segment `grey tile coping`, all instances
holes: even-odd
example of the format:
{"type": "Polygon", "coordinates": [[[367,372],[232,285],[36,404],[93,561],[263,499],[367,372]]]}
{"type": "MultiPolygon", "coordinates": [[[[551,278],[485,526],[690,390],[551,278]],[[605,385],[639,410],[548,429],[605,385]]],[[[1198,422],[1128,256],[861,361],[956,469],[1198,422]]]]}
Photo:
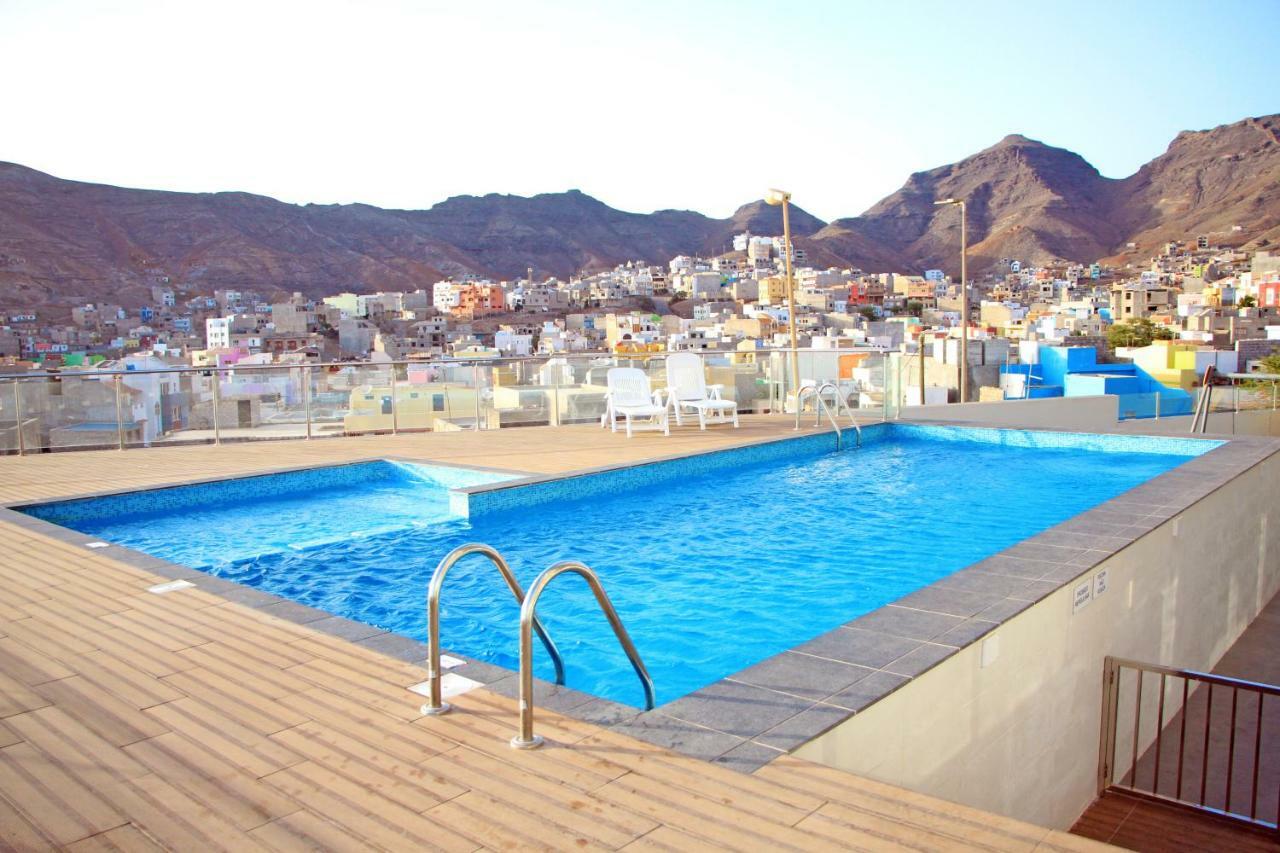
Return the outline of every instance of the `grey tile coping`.
{"type": "MultiPolygon", "coordinates": [[[[961,649],[1000,626],[998,620],[977,618],[970,618],[935,639],[936,643],[961,649]]],[[[890,671],[899,671],[890,667],[890,671]]]]}
{"type": "Polygon", "coordinates": [[[955,646],[943,645],[939,643],[932,643],[923,645],[886,666],[883,671],[907,677],[914,677],[933,667],[934,665],[956,653],[959,649],[955,646]]]}
{"type": "Polygon", "coordinates": [[[910,681],[909,677],[883,671],[878,671],[848,688],[828,698],[825,704],[835,705],[852,712],[860,711],[882,698],[888,695],[910,681]]]}
{"type": "Polygon", "coordinates": [[[371,650],[376,651],[409,663],[425,660],[428,654],[428,650],[426,644],[398,634],[384,632],[356,642],[355,644],[371,650]]]}
{"type": "Polygon", "coordinates": [[[284,600],[258,607],[260,611],[285,620],[300,624],[306,624],[333,617],[328,612],[289,600],[284,600]]]}
{"type": "Polygon", "coordinates": [[[738,737],[751,737],[800,713],[814,704],[810,700],[734,680],[721,680],[660,707],[662,715],[738,737]]]}
{"type": "Polygon", "coordinates": [[[610,730],[697,758],[708,760],[716,759],[747,742],[746,738],[738,737],[718,731],[694,725],[665,715],[657,711],[650,711],[638,715],[631,720],[613,726],[610,730]]]}
{"type": "Polygon", "coordinates": [[[783,721],[774,727],[754,736],[753,742],[777,749],[787,751],[793,750],[848,718],[848,711],[838,705],[818,703],[783,721]]]}
{"type": "Polygon", "coordinates": [[[782,750],[769,747],[757,742],[748,741],[713,759],[712,763],[720,764],[743,773],[751,773],[767,764],[779,756],[785,754],[782,750]]]}
{"type": "Polygon", "coordinates": [[[931,585],[920,589],[894,602],[901,606],[959,617],[969,617],[1007,596],[991,592],[968,591],[945,587],[936,587],[931,585]]]}
{"type": "Polygon", "coordinates": [[[876,669],[900,657],[918,646],[918,641],[858,628],[839,627],[791,650],[797,653],[807,654],[876,669]]]}
{"type": "MultiPolygon", "coordinates": [[[[874,672],[871,668],[788,651],[764,660],[731,676],[732,681],[788,695],[809,699],[821,699],[842,689],[874,672]]],[[[689,695],[697,697],[718,684],[689,695]]]]}
{"type": "Polygon", "coordinates": [[[349,641],[363,640],[386,632],[381,629],[353,620],[326,614],[326,618],[312,622],[307,623],[309,628],[349,641]]]}
{"type": "MultiPolygon", "coordinates": [[[[535,705],[747,773],[840,723],[919,676],[1170,519],[1254,465],[1280,451],[1280,440],[1260,437],[1201,436],[1228,442],[1085,512],[791,649],[649,712],[535,679],[535,705]]],[[[202,590],[420,666],[425,663],[425,644],[119,546],[101,551],[111,558],[164,577],[192,579],[202,590]]],[[[515,672],[449,652],[464,663],[448,670],[482,683],[499,695],[514,696],[519,692],[515,672]]],[[[0,521],[82,546],[96,539],[8,509],[25,503],[0,505],[0,521]]],[[[341,464],[392,458],[375,456],[341,464]]],[[[520,482],[555,478],[533,475],[520,482]]],[[[779,439],[744,441],[745,446],[779,439]]]]}
{"type": "Polygon", "coordinates": [[[855,619],[849,625],[860,629],[879,632],[905,638],[926,641],[946,632],[963,621],[961,617],[904,607],[894,603],[880,608],[855,619]]]}

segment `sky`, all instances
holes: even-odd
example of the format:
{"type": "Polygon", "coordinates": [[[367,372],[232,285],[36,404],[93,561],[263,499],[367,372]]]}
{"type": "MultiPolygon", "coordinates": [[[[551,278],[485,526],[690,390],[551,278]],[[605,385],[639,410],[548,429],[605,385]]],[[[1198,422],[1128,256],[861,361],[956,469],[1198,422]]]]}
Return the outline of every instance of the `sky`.
{"type": "Polygon", "coordinates": [[[858,214],[900,186],[910,173],[960,160],[1014,132],[1076,151],[1109,177],[1125,177],[1165,149],[1175,134],[1280,111],[1280,72],[1273,41],[1280,24],[1280,0],[1131,0],[751,2],[641,0],[487,2],[483,0],[253,0],[117,0],[0,0],[0,158],[71,179],[178,191],[249,191],[296,203],[366,203],[395,208],[424,208],[453,195],[581,190],[623,210],[691,209],[722,218],[774,185],[792,191],[794,204],[826,220],[858,214]]]}

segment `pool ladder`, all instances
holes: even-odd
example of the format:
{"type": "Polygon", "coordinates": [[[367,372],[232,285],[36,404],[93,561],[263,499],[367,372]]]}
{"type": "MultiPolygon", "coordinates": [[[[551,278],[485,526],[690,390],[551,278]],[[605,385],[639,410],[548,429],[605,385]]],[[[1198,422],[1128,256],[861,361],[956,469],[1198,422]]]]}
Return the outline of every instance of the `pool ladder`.
{"type": "Polygon", "coordinates": [[[561,574],[576,573],[586,581],[641,682],[645,697],[645,710],[651,710],[656,703],[653,682],[636,648],[594,570],[578,561],[563,561],[552,565],[538,576],[526,594],[499,552],[485,544],[471,543],[455,548],[437,566],[430,581],[427,598],[428,620],[428,700],[420,709],[424,715],[440,715],[451,709],[442,699],[441,676],[441,649],[439,637],[439,598],[445,577],[450,568],[466,555],[477,554],[485,556],[497,566],[509,588],[521,604],[519,635],[519,695],[520,729],[509,745],[519,749],[531,749],[542,745],[543,738],[533,733],[533,657],[532,636],[535,631],[554,663],[556,684],[564,684],[563,660],[557,648],[536,616],[536,606],[547,586],[561,574]]]}
{"type": "Polygon", "coordinates": [[[842,406],[845,410],[856,433],[856,446],[860,448],[862,440],[862,432],[853,410],[844,399],[838,385],[830,380],[816,386],[811,385],[802,387],[796,397],[796,420],[795,429],[799,431],[804,399],[811,394],[816,401],[814,426],[819,426],[823,413],[827,416],[836,433],[837,450],[842,449],[843,435],[837,417],[842,406]],[[822,393],[829,388],[832,392],[835,403],[835,412],[827,404],[822,393]]]}

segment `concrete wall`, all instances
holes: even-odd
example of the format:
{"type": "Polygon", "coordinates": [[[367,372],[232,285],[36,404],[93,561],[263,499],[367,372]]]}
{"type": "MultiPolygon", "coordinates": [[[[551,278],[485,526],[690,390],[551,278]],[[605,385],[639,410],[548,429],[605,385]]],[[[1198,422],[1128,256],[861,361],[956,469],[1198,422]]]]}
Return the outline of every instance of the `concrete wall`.
{"type": "MultiPolygon", "coordinates": [[[[1135,434],[1168,435],[1189,435],[1192,415],[1136,419],[1118,421],[1118,399],[1113,396],[1098,395],[1089,397],[1062,397],[990,402],[902,407],[902,420],[958,422],[993,426],[1093,431],[1119,431],[1135,434]]],[[[1220,412],[1210,414],[1206,433],[1218,435],[1265,435],[1280,436],[1280,410],[1247,410],[1236,413],[1220,412]]]]}
{"type": "Polygon", "coordinates": [[[1053,428],[1065,430],[1087,430],[1110,429],[1116,422],[1118,414],[1117,399],[1111,396],[1060,397],[981,403],[973,403],[902,407],[901,415],[902,420],[925,421],[946,421],[1010,427],[1053,428]]]}
{"type": "Polygon", "coordinates": [[[1280,586],[1280,518],[1273,518],[1280,503],[1280,456],[1252,468],[1081,577],[1108,571],[1108,590],[1073,616],[1071,583],[876,704],[796,751],[798,756],[922,792],[1054,828],[1067,829],[1095,796],[1101,710],[1103,658],[1108,654],[1189,668],[1210,669],[1280,586]],[[998,652],[993,662],[981,666],[983,644],[998,652]]]}

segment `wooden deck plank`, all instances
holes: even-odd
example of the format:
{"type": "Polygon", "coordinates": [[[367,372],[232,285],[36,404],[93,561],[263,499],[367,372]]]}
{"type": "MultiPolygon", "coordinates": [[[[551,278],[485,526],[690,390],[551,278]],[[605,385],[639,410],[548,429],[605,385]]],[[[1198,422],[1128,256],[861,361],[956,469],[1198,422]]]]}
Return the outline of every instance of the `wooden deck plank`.
{"type": "Polygon", "coordinates": [[[70,771],[26,742],[0,749],[0,801],[8,800],[30,824],[59,844],[67,844],[127,823],[128,819],[105,800],[74,769],[70,771]]]}
{"type": "Polygon", "coordinates": [[[164,733],[164,729],[142,711],[119,699],[114,694],[81,676],[76,676],[45,683],[35,687],[38,693],[113,745],[120,746],[164,733]]]}
{"type": "Polygon", "coordinates": [[[280,853],[309,853],[313,851],[330,851],[334,853],[362,853],[381,849],[370,844],[310,811],[300,810],[257,827],[249,834],[271,849],[280,853]]]}
{"type": "Polygon", "coordinates": [[[214,708],[189,697],[150,708],[145,712],[160,725],[159,735],[169,730],[181,733],[190,739],[205,744],[254,777],[260,777],[300,762],[302,758],[280,744],[240,723],[237,714],[227,715],[214,708]]]}
{"type": "Polygon", "coordinates": [[[123,750],[150,772],[174,785],[190,798],[214,807],[220,815],[242,830],[248,830],[298,810],[299,806],[205,745],[173,732],[129,745],[123,750]]]}
{"type": "Polygon", "coordinates": [[[70,853],[137,853],[161,853],[166,849],[132,824],[127,824],[71,844],[65,848],[70,853]]]}
{"type": "Polygon", "coordinates": [[[406,761],[394,754],[381,751],[312,722],[276,733],[272,738],[315,765],[339,775],[346,780],[414,811],[420,812],[465,793],[466,788],[452,783],[446,776],[433,772],[425,766],[406,761]]]}
{"type": "Polygon", "coordinates": [[[102,793],[120,812],[129,814],[132,822],[165,847],[175,850],[223,851],[227,853],[263,850],[262,845],[228,821],[214,805],[194,799],[154,773],[104,788],[102,793]]]}
{"type": "Polygon", "coordinates": [[[354,835],[391,850],[415,847],[436,850],[469,851],[478,846],[472,842],[441,830],[440,825],[419,813],[349,781],[337,773],[308,761],[266,776],[263,780],[354,835]]]}

